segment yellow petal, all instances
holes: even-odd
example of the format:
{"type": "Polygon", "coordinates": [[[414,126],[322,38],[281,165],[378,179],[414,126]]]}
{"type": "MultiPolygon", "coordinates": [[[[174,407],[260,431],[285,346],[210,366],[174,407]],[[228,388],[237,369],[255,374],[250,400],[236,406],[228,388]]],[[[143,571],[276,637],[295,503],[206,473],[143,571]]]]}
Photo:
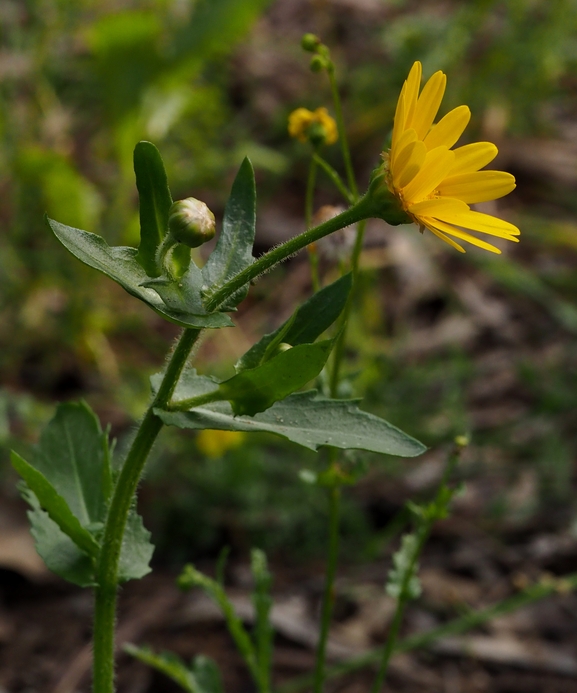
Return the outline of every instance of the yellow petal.
{"type": "MultiPolygon", "coordinates": [[[[454,153],[446,147],[441,146],[427,152],[424,162],[418,173],[403,191],[403,195],[406,201],[411,204],[415,203],[423,199],[436,189],[446,176],[453,164],[454,160],[454,153]]],[[[451,197],[457,197],[452,195],[447,195],[451,197]]]]}
{"type": "Polygon", "coordinates": [[[446,211],[442,209],[431,213],[426,215],[460,227],[462,227],[518,242],[517,236],[520,234],[520,230],[513,224],[490,215],[470,210],[463,211],[450,209],[446,211]]]}
{"type": "Polygon", "coordinates": [[[449,174],[454,175],[475,172],[487,165],[496,157],[498,150],[494,144],[489,142],[479,142],[466,145],[453,150],[456,156],[454,166],[449,174]]]}
{"type": "Polygon", "coordinates": [[[391,149],[390,162],[390,166],[392,171],[394,171],[396,162],[398,158],[398,154],[409,144],[417,139],[416,132],[412,129],[406,129],[398,139],[396,147],[391,149]]]}
{"type": "Polygon", "coordinates": [[[397,190],[402,188],[413,180],[423,165],[427,154],[425,144],[420,141],[412,141],[400,151],[393,170],[393,185],[397,190]]]}
{"type": "Polygon", "coordinates": [[[395,113],[391,145],[391,158],[393,157],[398,145],[399,140],[405,129],[406,111],[406,100],[405,96],[407,85],[406,81],[401,91],[397,104],[395,113]]]}
{"type": "Polygon", "coordinates": [[[422,64],[417,60],[413,65],[406,80],[405,101],[405,120],[404,127],[409,127],[416,107],[417,101],[422,75],[422,64]]]}
{"type": "Polygon", "coordinates": [[[440,231],[470,243],[490,252],[501,254],[501,250],[490,244],[466,232],[456,228],[444,222],[432,219],[427,219],[423,221],[427,227],[440,231]]]}
{"type": "Polygon", "coordinates": [[[424,139],[428,132],[436,116],[442,100],[446,84],[446,77],[443,72],[438,71],[429,79],[422,91],[415,108],[414,113],[411,118],[407,118],[406,127],[413,127],[416,131],[419,139],[424,139]]]}
{"type": "Polygon", "coordinates": [[[430,231],[442,240],[457,250],[462,253],[466,252],[464,248],[447,236],[441,232],[433,228],[428,227],[430,231]]]}
{"type": "Polygon", "coordinates": [[[470,211],[468,206],[460,200],[453,198],[435,198],[421,201],[409,206],[408,211],[417,216],[426,216],[443,218],[443,214],[459,213],[470,211]]]}
{"type": "Polygon", "coordinates": [[[450,148],[455,144],[462,134],[469,122],[471,115],[470,109],[465,104],[454,109],[447,114],[435,125],[432,128],[426,136],[424,142],[428,150],[434,149],[435,147],[443,145],[450,148]]]}
{"type": "Polygon", "coordinates": [[[516,187],[514,176],[505,172],[489,170],[491,171],[480,171],[455,175],[446,178],[438,187],[439,195],[458,198],[467,203],[477,203],[497,199],[509,193],[516,187]]]}
{"type": "Polygon", "coordinates": [[[306,141],[306,130],[314,120],[314,116],[312,112],[305,108],[296,108],[289,116],[288,125],[288,131],[290,136],[304,142],[306,141]]]}

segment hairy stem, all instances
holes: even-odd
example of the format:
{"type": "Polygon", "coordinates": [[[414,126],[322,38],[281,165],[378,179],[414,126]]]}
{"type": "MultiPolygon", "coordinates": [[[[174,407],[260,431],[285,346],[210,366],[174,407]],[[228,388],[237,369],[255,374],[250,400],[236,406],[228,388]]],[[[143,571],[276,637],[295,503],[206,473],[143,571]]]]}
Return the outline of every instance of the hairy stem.
{"type": "MultiPolygon", "coordinates": [[[[200,334],[200,329],[185,329],[168,364],[160,387],[142,420],[117,480],[105,524],[102,547],[97,568],[97,586],[95,590],[95,603],[93,659],[93,693],[114,693],[114,630],[115,626],[119,560],[128,516],[147,457],[163,425],[154,412],[155,408],[167,408],[180,375],[192,348],[200,334]]],[[[331,233],[375,214],[375,202],[369,197],[364,197],[348,210],[316,227],[308,230],[268,252],[214,293],[207,302],[207,310],[214,311],[235,292],[253,279],[311,243],[331,233]]],[[[338,533],[338,505],[337,501],[334,535],[336,540],[338,533]]],[[[336,543],[334,557],[330,559],[333,564],[333,580],[336,563],[336,543]]],[[[329,619],[331,599],[326,602],[329,619]]]]}
{"type": "Polygon", "coordinates": [[[356,204],[340,214],[313,228],[308,230],[265,253],[252,264],[229,280],[226,284],[212,294],[207,301],[206,307],[209,312],[215,310],[231,295],[243,286],[308,245],[338,230],[367,218],[378,214],[374,200],[366,196],[359,199],[356,204]]]}
{"type": "Polygon", "coordinates": [[[181,372],[200,333],[199,329],[185,329],[167,366],[163,380],[157,393],[142,420],[123,465],[116,484],[107,517],[97,572],[97,586],[95,590],[95,607],[93,649],[93,693],[114,693],[114,635],[119,562],[126,523],[145,462],[163,424],[153,412],[153,408],[166,406],[171,397],[181,372]]]}

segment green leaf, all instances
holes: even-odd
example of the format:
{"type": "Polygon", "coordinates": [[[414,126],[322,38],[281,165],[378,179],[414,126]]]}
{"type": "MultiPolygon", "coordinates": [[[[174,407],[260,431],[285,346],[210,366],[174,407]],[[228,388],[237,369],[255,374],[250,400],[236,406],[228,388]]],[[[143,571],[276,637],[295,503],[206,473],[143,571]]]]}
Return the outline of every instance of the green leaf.
{"type": "MultiPolygon", "coordinates": [[[[211,254],[202,270],[207,296],[215,289],[221,286],[253,262],[252,251],[255,233],[256,213],[256,189],[253,169],[249,159],[245,158],[241,165],[232,187],[231,193],[225,208],[222,229],[215,249],[211,254]]],[[[247,286],[236,292],[220,309],[225,310],[233,310],[240,301],[245,297],[248,290],[247,286]]]]}
{"type": "Polygon", "coordinates": [[[175,653],[165,652],[156,655],[149,647],[138,647],[127,642],[123,647],[124,651],[150,667],[160,672],[175,682],[188,693],[201,693],[201,689],[197,685],[193,675],[187,666],[175,653]]]}
{"type": "MultiPolygon", "coordinates": [[[[386,421],[369,413],[359,410],[357,400],[333,400],[319,396],[315,390],[293,394],[253,417],[235,415],[229,402],[215,402],[198,407],[186,412],[171,412],[160,409],[154,410],[165,424],[184,428],[201,430],[206,428],[222,430],[259,431],[273,433],[313,450],[326,445],[344,449],[359,449],[404,457],[415,457],[427,450],[424,445],[386,421]]],[[[176,401],[192,398],[214,390],[214,380],[197,375],[191,370],[184,373],[176,389],[174,397],[176,401]]],[[[158,386],[159,376],[153,376],[153,385],[158,386]]]]}
{"type": "Polygon", "coordinates": [[[78,548],[74,542],[59,527],[40,506],[39,502],[34,493],[23,483],[20,486],[21,495],[33,509],[27,513],[31,526],[31,533],[35,540],[36,550],[51,571],[68,581],[83,587],[95,586],[93,562],[89,556],[78,548]]]}
{"type": "Polygon", "coordinates": [[[419,567],[416,560],[419,550],[419,543],[416,534],[407,534],[402,537],[401,546],[397,552],[393,555],[393,567],[389,572],[386,587],[386,593],[395,599],[405,596],[409,599],[417,599],[420,595],[422,591],[419,579],[417,574],[419,567]]]}
{"type": "Polygon", "coordinates": [[[281,353],[256,368],[245,370],[219,385],[219,391],[231,404],[236,415],[247,414],[252,416],[269,408],[274,402],[283,399],[305,385],[320,373],[328,358],[335,340],[327,340],[314,344],[302,344],[281,353]]]}
{"type": "Polygon", "coordinates": [[[161,156],[158,150],[151,142],[141,141],[136,146],[134,152],[134,168],[139,196],[139,210],[141,234],[141,239],[136,259],[150,277],[155,277],[160,274],[155,258],[157,250],[168,230],[168,216],[172,201],[166,174],[161,156]]]}
{"type": "Polygon", "coordinates": [[[165,652],[156,655],[149,647],[139,647],[127,642],[123,648],[127,653],[170,678],[183,688],[188,693],[222,693],[223,689],[220,673],[217,666],[213,660],[203,655],[196,656],[190,669],[175,653],[165,652]]]}
{"type": "Polygon", "coordinates": [[[268,355],[269,350],[282,341],[293,346],[301,344],[314,342],[338,317],[342,311],[348,298],[352,284],[352,275],[348,273],[330,285],[320,290],[298,308],[292,316],[275,331],[266,335],[249,349],[239,360],[235,366],[237,372],[258,366],[268,355]]]}
{"type": "Polygon", "coordinates": [[[219,669],[216,663],[209,657],[202,655],[197,655],[192,664],[192,670],[200,689],[204,693],[223,693],[224,689],[219,669]]]}
{"type": "Polygon", "coordinates": [[[83,527],[66,502],[48,481],[44,475],[29,464],[16,453],[12,451],[11,456],[12,465],[26,483],[28,488],[32,491],[38,500],[39,504],[64,533],[69,536],[80,549],[93,558],[98,556],[100,546],[91,533],[83,527]]]}
{"type": "MultiPolygon", "coordinates": [[[[184,303],[178,303],[178,290],[171,293],[169,289],[161,289],[172,302],[171,306],[166,305],[157,291],[144,285],[151,281],[156,281],[148,276],[136,258],[138,250],[128,247],[110,247],[101,236],[61,224],[51,219],[47,219],[49,226],[58,239],[74,256],[87,265],[96,269],[120,284],[128,293],[143,301],[159,314],[170,321],[184,327],[213,328],[228,326],[233,324],[228,317],[220,313],[207,314],[204,308],[197,314],[184,303]]],[[[181,296],[182,301],[190,299],[190,288],[191,278],[186,278],[186,289],[181,296]]],[[[195,307],[200,304],[200,298],[196,297],[195,307]]],[[[167,280],[158,279],[160,287],[167,280]]],[[[192,283],[194,283],[194,270],[192,270],[192,283]]]]}
{"type": "Polygon", "coordinates": [[[119,564],[119,571],[118,576],[119,582],[123,582],[133,579],[139,579],[150,572],[150,568],[149,563],[155,547],[150,543],[150,532],[146,530],[143,524],[142,519],[137,513],[131,511],[128,518],[123,540],[119,564]]]}
{"type": "Polygon", "coordinates": [[[57,408],[55,415],[41,433],[39,443],[30,462],[31,467],[38,471],[64,500],[83,527],[103,521],[111,489],[111,473],[109,460],[107,435],[101,429],[98,419],[85,402],[60,404],[57,408]]]}

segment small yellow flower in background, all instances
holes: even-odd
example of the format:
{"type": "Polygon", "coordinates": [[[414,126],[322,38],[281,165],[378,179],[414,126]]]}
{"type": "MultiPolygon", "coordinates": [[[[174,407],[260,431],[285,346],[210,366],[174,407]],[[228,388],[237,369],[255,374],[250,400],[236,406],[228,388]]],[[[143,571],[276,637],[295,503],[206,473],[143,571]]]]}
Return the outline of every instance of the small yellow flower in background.
{"type": "Polygon", "coordinates": [[[298,108],[289,115],[288,130],[290,136],[297,139],[302,142],[310,141],[315,145],[325,144],[330,145],[336,142],[338,138],[338,132],[336,122],[328,113],[327,108],[319,107],[314,112],[304,108],[298,108]]]}
{"type": "Polygon", "coordinates": [[[244,432],[236,431],[217,430],[205,429],[200,431],[196,438],[196,444],[199,451],[209,458],[218,458],[223,456],[227,451],[238,447],[243,443],[245,436],[244,432]]]}
{"type": "Polygon", "coordinates": [[[404,210],[423,231],[426,227],[437,236],[461,252],[466,252],[453,238],[468,242],[491,252],[500,253],[499,249],[469,233],[474,231],[512,241],[518,241],[519,229],[512,224],[487,214],[471,210],[469,204],[498,199],[515,189],[515,179],[510,173],[481,169],[491,162],[498,153],[497,146],[488,142],[479,142],[451,149],[466,128],[471,115],[468,106],[462,105],[452,110],[437,123],[433,124],[445,92],[446,76],[440,71],[433,74],[419,94],[422,71],[421,62],[415,62],[403,86],[396,108],[390,152],[383,154],[387,185],[399,201],[404,210]]]}

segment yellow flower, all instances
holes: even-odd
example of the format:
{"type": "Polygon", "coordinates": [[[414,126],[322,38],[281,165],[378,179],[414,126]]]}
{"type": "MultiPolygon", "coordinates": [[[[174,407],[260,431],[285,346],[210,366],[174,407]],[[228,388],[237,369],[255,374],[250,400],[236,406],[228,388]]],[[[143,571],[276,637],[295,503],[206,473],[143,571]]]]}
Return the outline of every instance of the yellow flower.
{"type": "Polygon", "coordinates": [[[244,440],[245,434],[239,431],[233,431],[204,429],[200,431],[196,438],[196,444],[198,449],[206,456],[212,458],[222,457],[228,450],[233,449],[240,446],[244,440]]]}
{"type": "Polygon", "coordinates": [[[466,252],[453,238],[468,242],[494,253],[501,253],[499,249],[468,232],[474,231],[512,241],[518,241],[519,229],[512,224],[487,214],[471,210],[469,204],[498,199],[515,189],[515,179],[510,173],[481,169],[494,159],[498,151],[496,146],[489,142],[479,142],[451,149],[466,128],[470,118],[470,109],[463,105],[452,110],[437,123],[433,124],[445,90],[446,76],[440,71],[433,74],[419,94],[422,70],[421,62],[415,62],[403,86],[396,108],[391,149],[383,155],[387,185],[410,218],[423,230],[427,228],[437,236],[461,252],[466,252]]]}
{"type": "Polygon", "coordinates": [[[336,142],[338,138],[338,133],[335,120],[329,115],[326,108],[320,107],[313,112],[304,108],[298,108],[289,115],[288,127],[288,131],[291,137],[295,138],[302,142],[309,140],[315,145],[324,144],[330,145],[336,142]]]}

